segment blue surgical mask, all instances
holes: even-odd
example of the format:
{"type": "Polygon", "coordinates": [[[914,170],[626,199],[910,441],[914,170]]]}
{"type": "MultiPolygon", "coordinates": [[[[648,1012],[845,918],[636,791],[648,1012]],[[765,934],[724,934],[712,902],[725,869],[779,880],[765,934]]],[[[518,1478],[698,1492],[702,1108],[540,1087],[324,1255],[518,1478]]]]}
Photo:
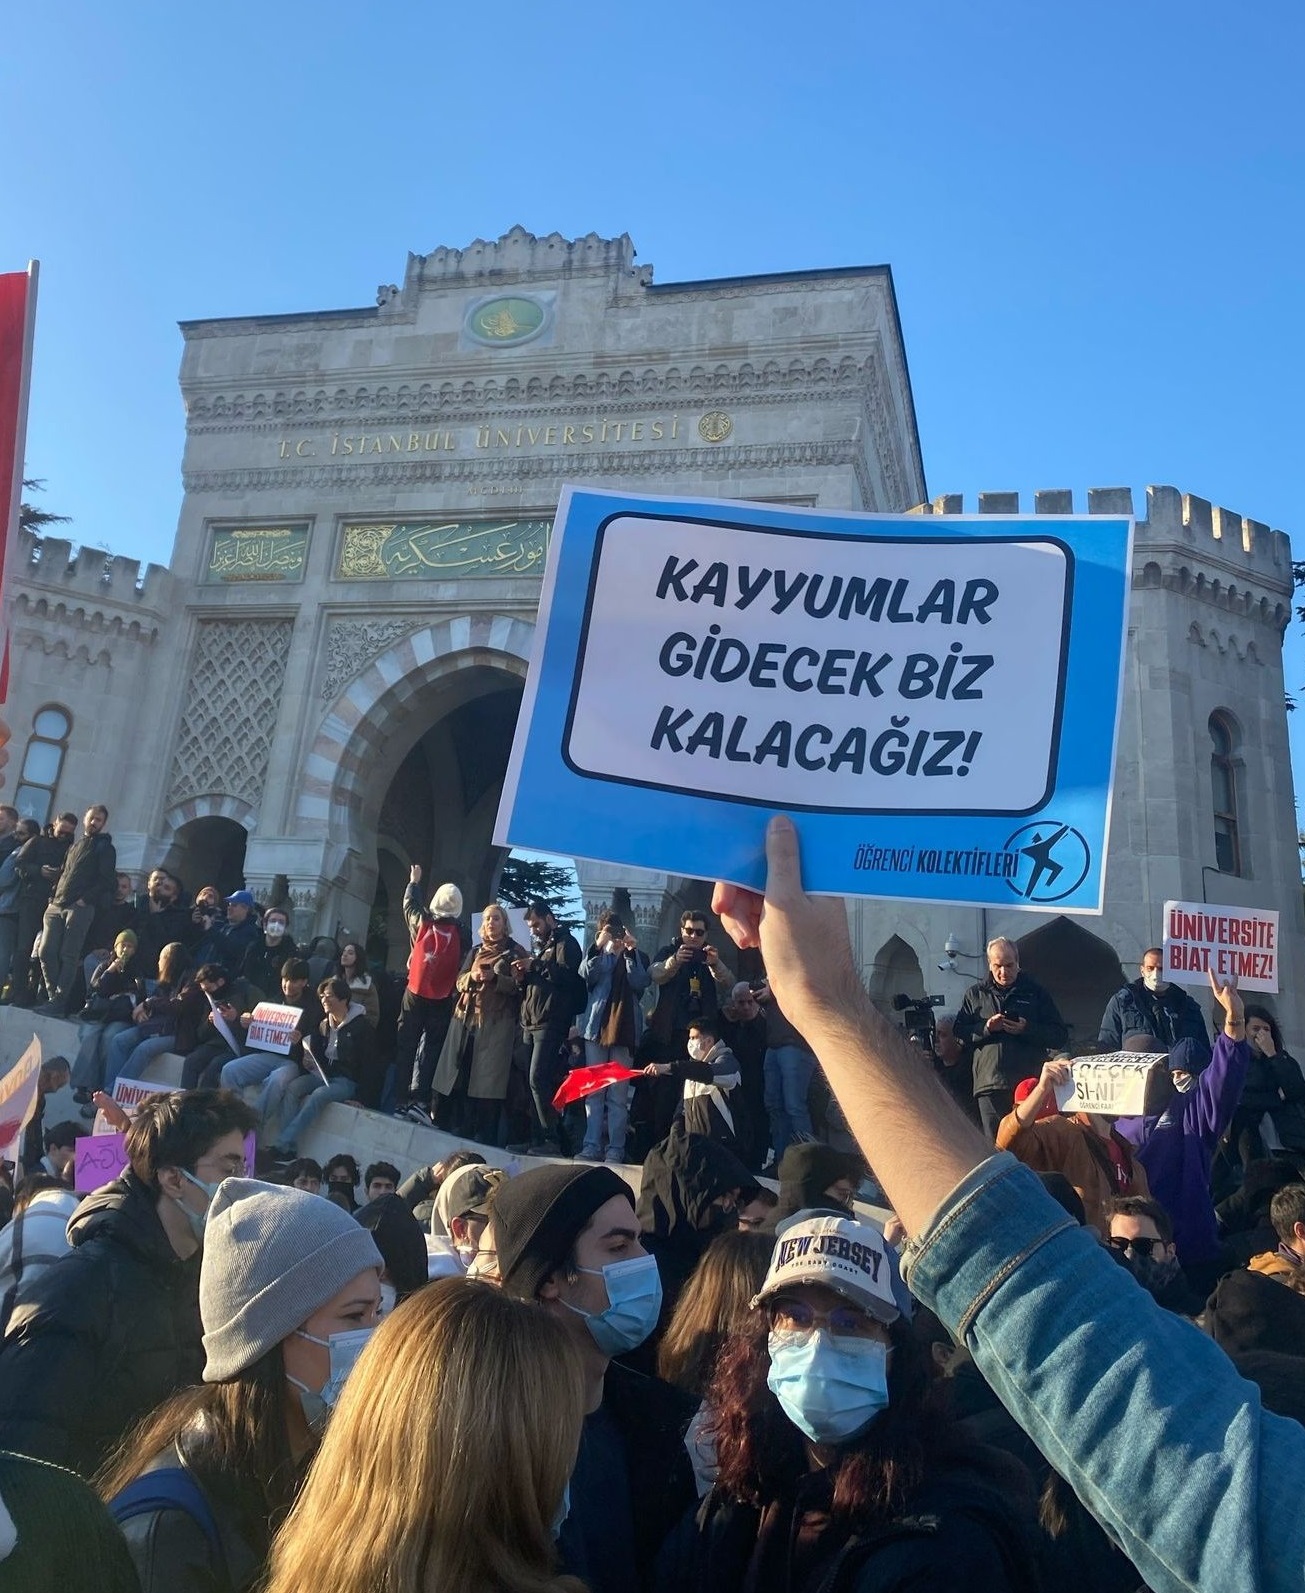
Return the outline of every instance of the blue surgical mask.
{"type": "Polygon", "coordinates": [[[861,1432],[888,1406],[887,1367],[888,1347],[880,1340],[830,1335],[820,1328],[804,1334],[772,1331],[767,1339],[771,1365],[766,1382],[786,1415],[813,1443],[840,1444],[861,1432]]]}
{"type": "MultiPolygon", "coordinates": [[[[197,1240],[202,1244],[205,1234],[208,1215],[207,1207],[204,1213],[196,1213],[179,1197],[174,1197],[176,1203],[186,1216],[197,1240]]],[[[199,1179],[185,1169],[179,1169],[183,1177],[204,1192],[210,1204],[217,1191],[218,1185],[208,1183],[199,1179]]]]}
{"type": "Polygon", "coordinates": [[[601,1313],[589,1313],[564,1301],[567,1308],[584,1317],[595,1343],[604,1354],[614,1357],[632,1350],[644,1342],[654,1330],[661,1312],[662,1288],[656,1261],[651,1254],[607,1265],[600,1269],[578,1268],[582,1273],[603,1278],[609,1303],[601,1313]]]}
{"type": "Polygon", "coordinates": [[[301,1402],[310,1431],[316,1436],[320,1436],[330,1412],[337,1403],[346,1380],[374,1331],[371,1327],[331,1335],[324,1339],[296,1329],[295,1335],[329,1350],[329,1368],[327,1378],[320,1390],[315,1390],[287,1373],[286,1378],[299,1392],[301,1402]]]}
{"type": "Polygon", "coordinates": [[[551,1524],[550,1531],[552,1539],[556,1541],[570,1513],[571,1505],[570,1485],[568,1477],[559,1506],[551,1524]]]}

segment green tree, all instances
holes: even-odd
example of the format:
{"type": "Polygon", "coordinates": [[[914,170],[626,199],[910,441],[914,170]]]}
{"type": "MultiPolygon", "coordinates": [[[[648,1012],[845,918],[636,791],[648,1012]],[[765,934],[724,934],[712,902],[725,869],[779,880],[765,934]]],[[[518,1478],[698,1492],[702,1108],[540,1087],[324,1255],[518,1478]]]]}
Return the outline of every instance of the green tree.
{"type": "Polygon", "coordinates": [[[559,922],[567,927],[574,927],[583,922],[582,915],[571,911],[580,907],[576,894],[576,880],[573,870],[545,862],[537,858],[525,858],[512,854],[505,860],[499,881],[498,898],[508,906],[524,908],[536,897],[551,902],[559,922]]]}
{"type": "MultiPolygon", "coordinates": [[[[24,498],[20,506],[20,529],[39,535],[50,525],[70,523],[71,517],[60,515],[40,508],[24,498]]],[[[22,483],[24,492],[42,492],[45,486],[44,479],[25,478],[22,483]]]]}

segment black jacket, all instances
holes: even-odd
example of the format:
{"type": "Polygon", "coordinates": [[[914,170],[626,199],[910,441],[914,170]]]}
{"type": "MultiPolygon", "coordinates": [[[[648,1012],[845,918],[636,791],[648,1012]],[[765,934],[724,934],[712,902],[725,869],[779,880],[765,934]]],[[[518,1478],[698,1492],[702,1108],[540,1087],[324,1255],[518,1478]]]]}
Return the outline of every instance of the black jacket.
{"type": "Polygon", "coordinates": [[[68,1226],[73,1252],[48,1269],[14,1311],[0,1352],[0,1445],[93,1474],[130,1425],[184,1385],[200,1381],[204,1364],[198,1303],[199,1255],[184,1262],[177,1257],[158,1217],[153,1194],[130,1172],[84,1200],[68,1226]]]}
{"type": "Polygon", "coordinates": [[[137,964],[143,976],[151,979],[157,977],[159,957],[165,945],[179,943],[191,948],[196,945],[199,935],[199,927],[194,924],[190,905],[183,900],[158,910],[152,910],[148,907],[139,914],[137,922],[137,964]]]}
{"type": "Polygon", "coordinates": [[[116,887],[116,850],[109,832],[103,831],[93,836],[84,834],[74,841],[65,858],[62,871],[51,898],[52,906],[67,908],[80,900],[97,909],[107,906],[113,899],[116,887]]]}
{"type": "Polygon", "coordinates": [[[299,958],[301,955],[291,935],[285,935],[275,948],[271,947],[260,932],[258,939],[251,944],[245,954],[241,971],[244,978],[261,993],[265,1000],[275,1003],[282,1003],[281,970],[287,960],[299,958]]]}
{"type": "Polygon", "coordinates": [[[1286,1149],[1299,1152],[1305,1150],[1305,1076],[1296,1060],[1283,1051],[1267,1057],[1253,1047],[1244,1086],[1230,1129],[1230,1136],[1235,1144],[1242,1132],[1251,1131],[1258,1138],[1260,1121],[1264,1115],[1269,1114],[1286,1149]]]}
{"type": "MultiPolygon", "coordinates": [[[[311,1038],[311,1049],[327,1078],[343,1077],[358,1085],[369,1078],[374,1051],[374,1031],[362,1012],[358,1012],[339,1027],[336,1033],[336,1046],[334,1060],[327,1059],[327,1035],[318,1030],[311,1038]]],[[[311,1062],[305,1061],[304,1066],[313,1071],[311,1062]]]]}
{"type": "Polygon", "coordinates": [[[583,1011],[587,1003],[587,988],[578,971],[582,960],[581,946],[569,931],[559,926],[544,945],[530,959],[524,982],[520,1018],[523,1029],[541,1029],[550,1025],[569,1026],[578,1013],[583,1011]]]}
{"type": "Polygon", "coordinates": [[[908,1510],[889,1522],[850,1532],[833,1524],[825,1526],[816,1550],[804,1559],[801,1573],[792,1564],[795,1511],[827,1513],[829,1483],[821,1473],[805,1475],[778,1505],[779,1517],[770,1527],[771,1550],[763,1552],[754,1582],[749,1576],[764,1518],[761,1508],[730,1499],[714,1488],[697,1511],[694,1530],[678,1531],[657,1566],[657,1593],[722,1593],[748,1586],[758,1593],[892,1593],[896,1590],[946,1589],[950,1593],[1037,1593],[1042,1585],[1036,1563],[1036,1543],[1027,1520],[1021,1520],[994,1476],[958,1467],[934,1472],[912,1499],[908,1510]]]}
{"type": "Polygon", "coordinates": [[[604,1381],[603,1405],[625,1439],[637,1565],[645,1570],[644,1586],[651,1586],[653,1566],[661,1546],[694,1503],[697,1489],[683,1435],[698,1403],[693,1398],[656,1377],[647,1376],[614,1362],[610,1365],[604,1381]]]}
{"type": "Polygon", "coordinates": [[[675,1128],[664,1142],[654,1147],[644,1162],[637,1210],[645,1248],[656,1257],[663,1291],[662,1311],[657,1333],[634,1353],[636,1364],[645,1364],[670,1317],[684,1285],[714,1237],[734,1222],[714,1201],[731,1190],[755,1190],[755,1180],[734,1152],[717,1140],[675,1128]]]}
{"type": "Polygon", "coordinates": [[[20,847],[15,856],[15,868],[20,880],[20,904],[43,906],[48,902],[57,882],[44,878],[41,871],[46,865],[62,870],[72,844],[69,839],[42,834],[32,838],[20,847]]]}
{"type": "Polygon", "coordinates": [[[1049,993],[1021,971],[1011,987],[1000,989],[990,977],[970,987],[964,997],[953,1027],[958,1039],[973,1046],[974,1095],[1012,1090],[1023,1079],[1038,1075],[1049,1051],[1064,1048],[1069,1033],[1049,993]],[[984,1035],[985,1022],[999,1012],[1013,1019],[1027,1019],[1027,1028],[1019,1035],[1001,1032],[993,1036],[984,1035]]]}
{"type": "MultiPolygon", "coordinates": [[[[216,1528],[220,1549],[216,1550],[197,1518],[182,1508],[154,1508],[132,1516],[120,1525],[139,1578],[141,1593],[243,1593],[254,1585],[263,1569],[270,1537],[269,1524],[239,1499],[236,1486],[221,1489],[200,1481],[205,1439],[203,1420],[197,1420],[152,1465],[185,1468],[200,1488],[216,1528]]],[[[203,1468],[203,1475],[212,1474],[212,1466],[203,1468]]]]}

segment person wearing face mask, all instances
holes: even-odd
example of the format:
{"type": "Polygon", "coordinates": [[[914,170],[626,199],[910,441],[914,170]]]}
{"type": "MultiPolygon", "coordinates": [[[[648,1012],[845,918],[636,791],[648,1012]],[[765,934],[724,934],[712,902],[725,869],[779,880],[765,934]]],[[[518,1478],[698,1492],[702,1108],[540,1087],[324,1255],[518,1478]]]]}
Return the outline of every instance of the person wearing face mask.
{"type": "Polygon", "coordinates": [[[1106,1243],[1112,1254],[1152,1296],[1162,1308],[1190,1318],[1199,1317],[1206,1299],[1191,1288],[1178,1260],[1173,1240],[1173,1226],[1168,1214],[1157,1201],[1138,1197],[1120,1197],[1107,1205],[1108,1232],[1106,1243]]]}
{"type": "Polygon", "coordinates": [[[1108,1050],[1121,1050],[1128,1034],[1146,1034],[1152,1042],[1144,1048],[1153,1051],[1168,1051],[1182,1039],[1188,1039],[1209,1051],[1209,1038],[1205,1020],[1197,1003],[1183,988],[1163,979],[1163,949],[1154,946],[1144,951],[1139,968],[1140,977],[1124,986],[1111,997],[1101,1019],[1098,1044],[1108,1050]]]}
{"type": "Polygon", "coordinates": [[[209,1202],[221,1179],[245,1171],[244,1139],[254,1126],[254,1114],[239,1098],[219,1090],[149,1096],[139,1107],[126,1133],[127,1172],[84,1200],[67,1226],[72,1253],[46,1272],[12,1313],[0,1351],[0,1432],[7,1447],[92,1475],[128,1427],[179,1388],[197,1381],[203,1365],[197,1299],[199,1264],[209,1202]]]}
{"type": "Polygon", "coordinates": [[[298,958],[299,954],[295,941],[289,932],[289,916],[283,908],[271,907],[264,916],[261,937],[252,941],[245,953],[240,972],[263,1000],[276,1001],[280,999],[282,969],[286,961],[298,958]]]}
{"type": "Polygon", "coordinates": [[[780,1225],[765,1283],[752,1302],[751,1320],[723,1347],[707,1397],[716,1440],[718,1479],[690,1527],[676,1536],[658,1566],[658,1590],[711,1589],[713,1593],[875,1593],[927,1587],[979,1593],[1031,1593],[1041,1585],[1035,1559],[1031,1486],[1024,1468],[991,1450],[964,1442],[940,1409],[923,1355],[894,1303],[882,1237],[875,1228],[843,1217],[805,1212],[780,1225]]]}
{"type": "Polygon", "coordinates": [[[1177,1095],[1160,1115],[1117,1119],[1117,1131],[1133,1148],[1148,1177],[1149,1192],[1171,1216],[1178,1258],[1195,1290],[1208,1295],[1219,1275],[1220,1244],[1210,1186],[1215,1151],[1230,1125],[1243,1088],[1250,1061],[1243,1002],[1234,979],[1221,986],[1211,972],[1210,984],[1223,1015],[1222,1029],[1206,1064],[1204,1048],[1186,1039],[1170,1049],[1170,1070],[1177,1095]]]}
{"type": "Polygon", "coordinates": [[[426,1244],[429,1277],[460,1276],[467,1271],[477,1251],[488,1220],[490,1202],[498,1185],[508,1176],[502,1170],[481,1164],[470,1164],[458,1168],[443,1180],[434,1201],[426,1244]]]}
{"type": "Polygon", "coordinates": [[[144,1593],[245,1593],[261,1575],[274,1530],[286,1513],[354,1362],[379,1318],[381,1255],[368,1232],[336,1206],[299,1191],[232,1176],[219,1184],[209,1209],[199,1289],[204,1355],[203,1385],[177,1393],[132,1433],[100,1474],[99,1489],[126,1538],[144,1593]]]}
{"type": "Polygon", "coordinates": [[[670,1076],[683,1081],[683,1117],[687,1133],[714,1139],[740,1155],[739,1132],[743,1125],[740,1067],[734,1053],[721,1037],[719,1019],[698,1018],[690,1021],[686,1046],[688,1061],[648,1063],[643,1070],[649,1077],[670,1076]],[[734,1112],[738,1103],[739,1115],[734,1112]]]}
{"type": "MultiPolygon", "coordinates": [[[[663,1299],[656,1261],[644,1248],[629,1186],[608,1167],[551,1165],[533,1168],[502,1183],[492,1197],[488,1234],[492,1232],[494,1264],[503,1292],[536,1305],[562,1327],[580,1355],[584,1371],[584,1427],[571,1484],[570,1513],[558,1538],[563,1564],[595,1593],[628,1593],[648,1585],[653,1560],[664,1539],[695,1498],[695,1483],[683,1435],[697,1403],[659,1380],[630,1370],[615,1359],[642,1345],[656,1327],[663,1299]]],[[[477,1266],[478,1276],[493,1276],[489,1268],[477,1266]]]]}

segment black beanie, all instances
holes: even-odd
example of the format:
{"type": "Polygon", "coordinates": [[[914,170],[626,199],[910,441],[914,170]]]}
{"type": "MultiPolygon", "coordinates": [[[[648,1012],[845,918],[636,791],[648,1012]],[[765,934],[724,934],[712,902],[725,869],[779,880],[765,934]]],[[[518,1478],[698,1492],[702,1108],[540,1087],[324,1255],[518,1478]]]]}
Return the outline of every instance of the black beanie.
{"type": "Polygon", "coordinates": [[[541,1286],[565,1261],[583,1227],[604,1203],[616,1196],[623,1196],[634,1209],[634,1193],[620,1176],[605,1166],[570,1166],[553,1164],[528,1170],[499,1184],[489,1207],[501,1285],[506,1293],[533,1302],[541,1286]]]}
{"type": "Polygon", "coordinates": [[[832,1183],[845,1178],[860,1182],[864,1166],[858,1156],[837,1150],[815,1140],[793,1143],[785,1151],[778,1168],[780,1187],[776,1221],[802,1210],[829,1207],[831,1203],[824,1193],[832,1183]]]}

